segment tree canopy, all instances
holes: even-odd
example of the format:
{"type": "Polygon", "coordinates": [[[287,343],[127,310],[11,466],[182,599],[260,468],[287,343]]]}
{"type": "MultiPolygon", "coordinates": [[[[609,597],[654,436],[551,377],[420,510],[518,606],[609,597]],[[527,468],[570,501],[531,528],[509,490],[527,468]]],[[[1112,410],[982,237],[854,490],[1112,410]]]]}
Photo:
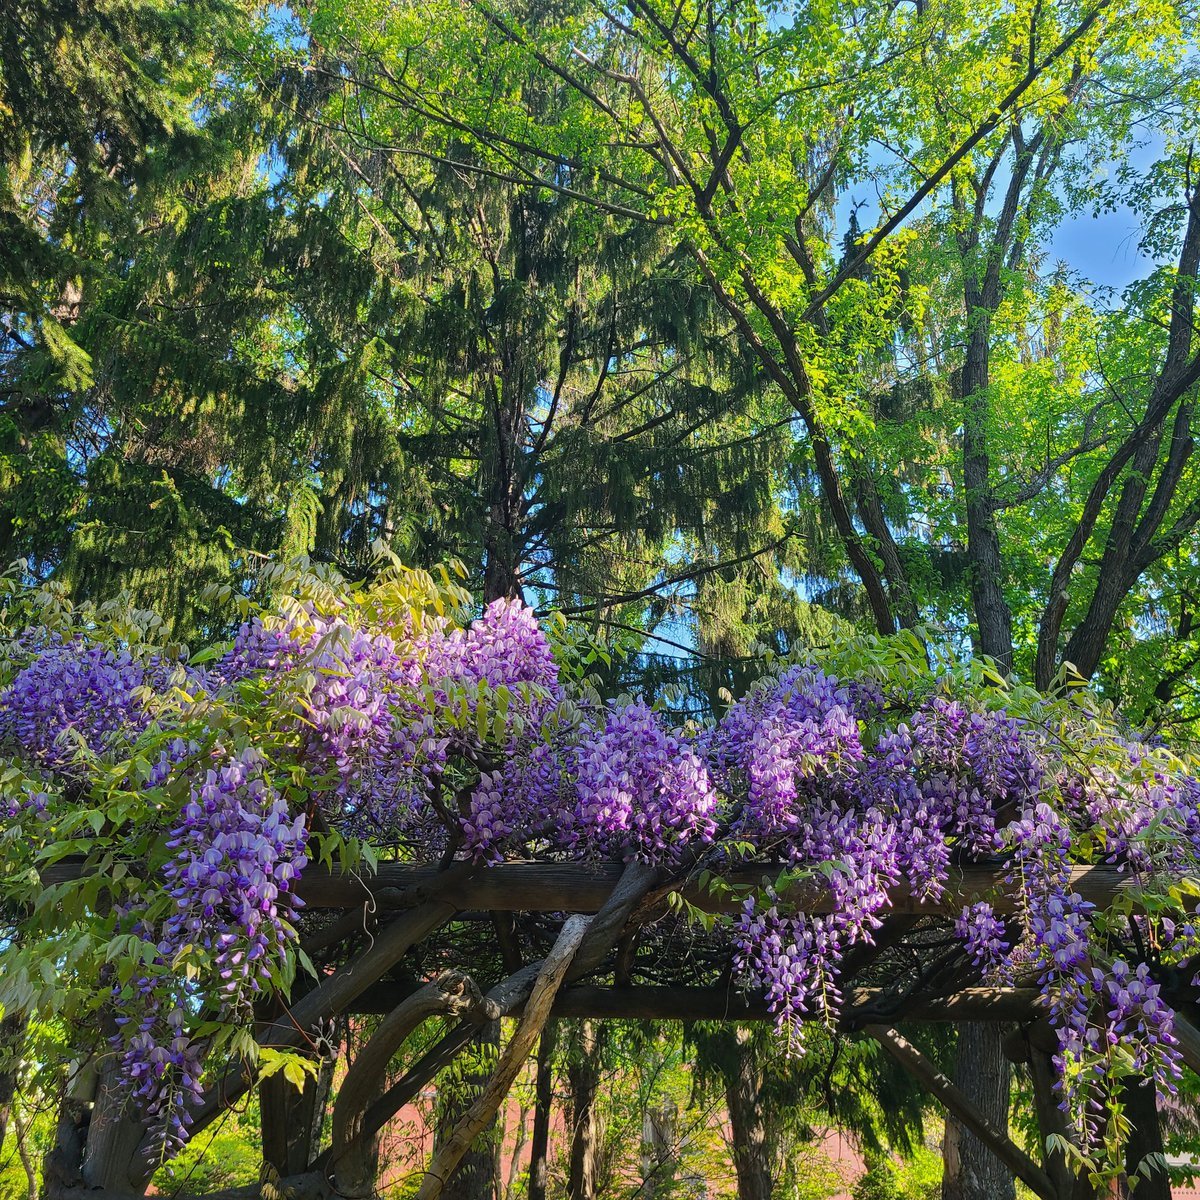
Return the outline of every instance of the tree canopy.
{"type": "MultiPolygon", "coordinates": [[[[1189,1019],[1199,639],[1194,408],[1199,381],[1196,7],[1187,0],[865,3],[317,0],[291,5],[24,2],[7,5],[0,31],[0,558],[14,562],[3,598],[7,825],[4,1045],[57,1037],[90,1063],[117,1047],[143,1088],[135,1122],[87,1131],[79,1162],[90,1186],[139,1186],[130,1156],[149,1119],[210,1105],[218,1062],[264,1070],[264,1148],[301,1120],[272,1089],[322,1055],[259,1058],[253,1035],[359,958],[363,925],[292,905],[318,877],[356,872],[395,892],[475,875],[480,911],[402,920],[388,981],[474,1029],[534,1003],[520,965],[545,960],[544,996],[586,1018],[643,969],[692,1014],[713,1012],[713,987],[765,990],[783,1034],[804,1018],[890,1030],[899,979],[920,1011],[986,986],[1059,1030],[1015,1049],[994,1021],[961,1026],[954,1085],[980,1118],[947,1133],[948,1200],[990,1200],[1035,1177],[1005,1146],[1011,1099],[1038,1109],[1047,1170],[1088,1158],[1101,1176],[1150,1155],[1178,1063],[1165,1012],[1189,1019]],[[654,873],[590,884],[618,905],[581,934],[570,903],[497,916],[489,906],[516,866],[587,873],[603,859],[654,873]],[[196,898],[182,873],[206,845],[250,848],[243,810],[278,894],[247,934],[245,896],[196,898]],[[477,1002],[471,979],[420,992],[467,956],[502,997],[477,1002]],[[223,1001],[221,947],[188,940],[220,923],[242,980],[223,1001]],[[1119,225],[1134,263],[1114,284],[1100,240],[1119,225]],[[1053,1050],[1070,1125],[1046,1108],[1053,1050]]],[[[709,1045],[732,1112],[764,1069],[761,1042],[719,1031],[709,1045]]],[[[953,1043],[884,1040],[881,1052],[916,1079],[953,1043]]],[[[297,1144],[270,1160],[313,1183],[331,1163],[297,1144]]],[[[337,1128],[360,1148],[342,1175],[367,1180],[370,1139],[337,1128]]],[[[449,1144],[484,1092],[442,1120],[449,1144]]],[[[83,1127],[68,1095],[62,1129],[83,1127]]]]}

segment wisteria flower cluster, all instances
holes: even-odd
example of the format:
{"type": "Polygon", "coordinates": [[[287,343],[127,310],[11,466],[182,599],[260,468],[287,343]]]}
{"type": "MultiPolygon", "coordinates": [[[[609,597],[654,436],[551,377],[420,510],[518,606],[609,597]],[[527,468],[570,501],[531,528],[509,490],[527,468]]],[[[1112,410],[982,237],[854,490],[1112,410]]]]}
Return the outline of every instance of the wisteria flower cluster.
{"type": "Polygon", "coordinates": [[[204,997],[226,1020],[250,1020],[252,1001],[266,988],[294,934],[293,915],[300,903],[291,890],[307,863],[305,817],[293,815],[275,789],[262,753],[247,747],[211,767],[197,781],[165,845],[174,853],[162,871],[173,907],[157,929],[139,913],[134,913],[137,935],[154,945],[153,973],[139,975],[130,985],[113,987],[113,1006],[119,1031],[113,1042],[121,1055],[126,1078],[170,1149],[186,1140],[190,1103],[201,1095],[202,1046],[187,1035],[189,1008],[196,1008],[198,991],[179,982],[179,968],[199,955],[210,975],[204,997]]]}
{"type": "Polygon", "coordinates": [[[168,1158],[186,1143],[191,1123],[191,1107],[203,1097],[204,1046],[187,1031],[188,1013],[184,1005],[163,995],[161,985],[153,976],[142,975],[133,982],[133,997],[123,1005],[118,998],[113,1005],[118,1032],[110,1039],[119,1057],[123,1081],[132,1102],[137,1103],[147,1125],[155,1132],[163,1159],[168,1158]]]}
{"type": "Polygon", "coordinates": [[[965,907],[956,922],[956,931],[963,942],[970,958],[985,979],[1007,981],[1011,974],[1008,962],[1008,955],[1011,949],[1003,922],[997,917],[991,904],[985,901],[980,901],[965,907]]]}
{"type": "Polygon", "coordinates": [[[602,727],[594,731],[577,751],[576,792],[568,839],[591,854],[667,862],[689,843],[710,841],[715,831],[718,799],[705,762],[681,739],[665,730],[655,715],[642,701],[608,711],[602,727]]]}
{"type": "Polygon", "coordinates": [[[17,744],[32,759],[50,768],[65,766],[82,754],[94,755],[125,750],[149,724],[152,716],[152,696],[174,686],[202,686],[203,673],[157,654],[137,656],[128,648],[92,644],[80,637],[65,641],[60,634],[50,634],[28,641],[38,647],[27,666],[17,674],[0,695],[0,739],[17,744]]]}
{"type": "Polygon", "coordinates": [[[309,860],[305,852],[308,836],[304,815],[295,815],[274,789],[262,753],[249,747],[233,755],[198,780],[166,845],[176,853],[164,870],[168,893],[177,904],[164,926],[163,937],[168,951],[194,944],[210,951],[227,1007],[236,1008],[247,1004],[270,976],[270,967],[291,935],[289,916],[299,902],[289,893],[309,860]]]}

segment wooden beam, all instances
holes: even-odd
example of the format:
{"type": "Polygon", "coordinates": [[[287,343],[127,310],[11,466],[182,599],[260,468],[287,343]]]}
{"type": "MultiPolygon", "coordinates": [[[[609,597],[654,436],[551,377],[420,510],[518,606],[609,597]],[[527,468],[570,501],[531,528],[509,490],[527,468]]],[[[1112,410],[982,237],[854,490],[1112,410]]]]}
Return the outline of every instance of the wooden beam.
{"type": "MultiPolygon", "coordinates": [[[[624,867],[618,863],[554,862],[501,863],[493,866],[456,863],[445,869],[384,861],[373,875],[344,873],[313,864],[297,882],[296,893],[312,909],[348,909],[372,900],[378,908],[407,909],[439,899],[453,905],[455,911],[596,913],[603,907],[623,876],[624,867]]],[[[965,904],[987,896],[1001,915],[1015,911],[1017,900],[1004,878],[1004,866],[968,866],[951,871],[942,898],[926,902],[904,882],[891,889],[889,915],[957,915],[965,904]]],[[[1110,867],[1075,867],[1071,873],[1071,888],[1099,909],[1110,907],[1117,897],[1136,899],[1139,886],[1129,874],[1110,867]]],[[[832,899],[822,878],[795,883],[783,896],[800,910],[815,913],[831,912],[832,899]]],[[[709,912],[735,912],[740,908],[741,898],[724,894],[715,897],[685,877],[675,884],[691,904],[709,912]]],[[[722,876],[728,884],[758,886],[773,883],[786,868],[782,863],[743,866],[722,876]]],[[[81,864],[64,861],[43,871],[43,886],[52,887],[81,877],[81,864]]]]}
{"type": "MultiPolygon", "coordinates": [[[[566,966],[565,982],[569,984],[598,967],[620,938],[630,914],[657,880],[658,869],[634,861],[624,867],[605,904],[590,923],[566,966]]],[[[385,1094],[368,1109],[363,1119],[360,1136],[373,1136],[441,1070],[449,1065],[471,1039],[477,1026],[475,1017],[468,1015],[439,1039],[385,1094]]],[[[480,1018],[489,1020],[513,1014],[523,1009],[545,964],[534,961],[493,987],[485,995],[480,1018]]],[[[311,1164],[314,1170],[324,1170],[328,1155],[324,1154],[311,1164]]],[[[558,989],[556,984],[551,995],[551,1008],[558,989]]]]}
{"type": "MultiPolygon", "coordinates": [[[[725,987],[649,986],[612,987],[576,986],[560,990],[553,1007],[554,1017],[609,1019],[701,1021],[757,1021],[774,1019],[764,1000],[725,987]]],[[[882,988],[856,988],[846,991],[841,1015],[843,1024],[852,1027],[863,1022],[888,1019],[930,1022],[991,1021],[1026,1021],[1037,1015],[1043,1001],[1036,988],[975,988],[964,989],[952,995],[908,1001],[895,1010],[895,996],[882,988]]],[[[390,1012],[413,989],[383,982],[365,991],[352,1008],[355,1013],[374,1014],[390,1012]]]]}
{"type": "Polygon", "coordinates": [[[887,1025],[866,1026],[864,1031],[877,1040],[885,1051],[906,1069],[965,1127],[969,1129],[1024,1183],[1043,1200],[1059,1200],[1059,1195],[1051,1178],[1010,1139],[1006,1131],[998,1130],[962,1091],[921,1054],[919,1050],[887,1025]]]}
{"type": "MultiPolygon", "coordinates": [[[[363,901],[365,891],[372,893],[380,906],[408,907],[438,894],[460,910],[597,912],[603,907],[623,874],[622,864],[565,863],[507,863],[462,870],[460,865],[440,873],[436,868],[384,863],[373,876],[364,879],[311,869],[299,880],[298,893],[310,907],[342,907],[363,901]]],[[[910,916],[933,914],[957,915],[965,904],[989,895],[999,915],[1015,911],[1017,902],[1005,880],[1003,867],[966,867],[952,871],[943,896],[936,902],[924,901],[904,882],[891,889],[889,913],[910,916]]],[[[1085,867],[1072,869],[1071,888],[1098,908],[1109,908],[1116,898],[1136,893],[1138,885],[1129,875],[1108,867],[1085,867]]],[[[804,911],[819,913],[832,911],[832,899],[823,878],[796,884],[785,893],[785,899],[804,911]]],[[[710,912],[737,912],[742,900],[726,894],[715,896],[685,878],[677,887],[691,904],[710,912]]],[[[732,885],[762,886],[772,884],[786,868],[782,865],[739,868],[722,877],[732,885]]]]}

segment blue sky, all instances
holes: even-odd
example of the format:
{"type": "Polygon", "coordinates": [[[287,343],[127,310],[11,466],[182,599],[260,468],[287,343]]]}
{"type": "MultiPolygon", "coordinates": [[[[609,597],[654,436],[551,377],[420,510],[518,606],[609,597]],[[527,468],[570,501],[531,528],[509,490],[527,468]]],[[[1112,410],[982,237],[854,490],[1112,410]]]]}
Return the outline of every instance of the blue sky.
{"type": "MultiPolygon", "coordinates": [[[[1149,274],[1155,263],[1139,249],[1144,217],[1123,203],[1109,210],[1095,215],[1090,205],[1061,220],[1052,237],[1041,246],[1045,255],[1044,270],[1049,271],[1060,261],[1066,263],[1073,273],[1090,281],[1100,291],[1111,289],[1110,302],[1118,302],[1121,290],[1132,282],[1149,274]]],[[[841,196],[837,206],[837,222],[840,230],[846,229],[852,207],[857,203],[860,228],[870,229],[879,218],[879,201],[864,179],[841,196]]],[[[1163,151],[1162,140],[1158,134],[1142,132],[1140,141],[1129,149],[1127,164],[1136,170],[1149,169],[1163,151]]],[[[1089,164],[1093,182],[1113,182],[1119,163],[1099,161],[1089,164]]],[[[887,154],[879,152],[876,164],[884,173],[892,165],[887,154]]],[[[1002,176],[995,183],[997,194],[1003,186],[1002,176]]]]}
{"type": "Polygon", "coordinates": [[[1111,287],[1118,291],[1149,272],[1153,265],[1152,261],[1138,250],[1141,228],[1139,216],[1125,206],[1115,211],[1094,216],[1089,210],[1072,217],[1061,225],[1047,246],[1048,265],[1062,259],[1074,269],[1102,287],[1111,287]]]}

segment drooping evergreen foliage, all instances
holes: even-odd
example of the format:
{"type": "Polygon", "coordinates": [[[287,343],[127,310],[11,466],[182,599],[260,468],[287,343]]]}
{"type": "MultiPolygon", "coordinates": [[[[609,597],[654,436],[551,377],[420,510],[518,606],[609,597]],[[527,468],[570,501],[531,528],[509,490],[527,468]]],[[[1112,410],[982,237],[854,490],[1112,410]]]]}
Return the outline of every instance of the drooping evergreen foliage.
{"type": "Polygon", "coordinates": [[[535,586],[560,603],[641,595],[671,564],[787,554],[774,480],[789,443],[739,348],[671,240],[629,216],[596,217],[554,193],[543,197],[514,182],[466,175],[443,163],[449,136],[434,126],[411,157],[388,153],[418,127],[389,87],[391,42],[367,51],[323,36],[285,24],[214,46],[205,96],[196,70],[186,129],[189,158],[163,136],[157,175],[142,181],[107,258],[128,264],[91,282],[72,302],[71,343],[89,365],[52,402],[19,328],[34,319],[14,304],[6,372],[27,403],[55,415],[45,426],[13,409],[8,556],[23,553],[38,573],[55,570],[84,594],[103,596],[124,585],[189,628],[203,584],[241,578],[262,553],[311,551],[355,574],[368,568],[379,537],[433,562],[452,546],[492,597],[535,586]]]}
{"type": "MultiPolygon", "coordinates": [[[[148,314],[163,297],[141,291],[146,276],[155,273],[164,238],[176,231],[196,190],[191,180],[210,172],[217,145],[203,128],[205,96],[248,14],[224,2],[198,4],[185,13],[173,4],[119,2],[80,5],[18,4],[6,6],[0,42],[0,372],[3,517],[0,521],[0,546],[7,560],[22,554],[39,573],[89,558],[88,540],[97,527],[114,526],[98,558],[114,554],[126,573],[155,571],[154,554],[171,554],[172,539],[155,532],[176,532],[176,562],[183,567],[195,532],[190,480],[173,478],[168,468],[179,467],[153,423],[188,406],[189,399],[154,385],[154,373],[138,370],[148,359],[160,369],[179,353],[157,341],[148,314]],[[142,447],[123,445],[136,429],[142,447]],[[94,464],[95,487],[85,481],[94,464]]],[[[181,573],[171,606],[177,606],[197,578],[181,573]]]]}

